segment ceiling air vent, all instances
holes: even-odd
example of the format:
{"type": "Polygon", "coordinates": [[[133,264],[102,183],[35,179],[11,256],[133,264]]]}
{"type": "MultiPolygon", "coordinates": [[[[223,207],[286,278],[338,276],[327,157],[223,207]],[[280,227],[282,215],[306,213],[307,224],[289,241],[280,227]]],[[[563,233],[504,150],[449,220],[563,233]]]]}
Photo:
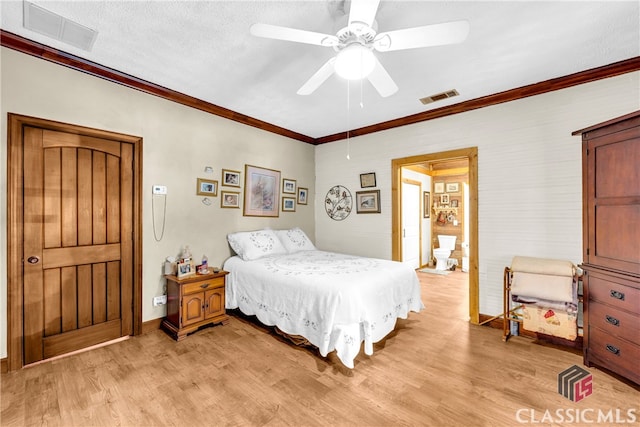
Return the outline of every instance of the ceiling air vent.
{"type": "Polygon", "coordinates": [[[426,97],[420,99],[420,102],[425,105],[434,102],[439,101],[459,95],[458,91],[454,89],[448,91],[433,95],[426,97]]]}
{"type": "Polygon", "coordinates": [[[23,25],[25,28],[52,38],[90,52],[97,36],[96,31],[81,25],[29,2],[24,1],[24,20],[23,25]]]}

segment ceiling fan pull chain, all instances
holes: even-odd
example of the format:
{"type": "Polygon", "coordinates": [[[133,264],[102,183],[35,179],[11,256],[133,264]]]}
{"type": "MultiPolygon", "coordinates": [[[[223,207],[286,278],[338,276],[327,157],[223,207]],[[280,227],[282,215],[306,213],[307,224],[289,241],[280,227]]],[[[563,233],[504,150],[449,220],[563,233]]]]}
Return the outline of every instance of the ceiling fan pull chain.
{"type": "Polygon", "coordinates": [[[347,160],[350,160],[350,142],[349,138],[350,126],[350,80],[347,80],[347,154],[346,156],[347,160]]]}

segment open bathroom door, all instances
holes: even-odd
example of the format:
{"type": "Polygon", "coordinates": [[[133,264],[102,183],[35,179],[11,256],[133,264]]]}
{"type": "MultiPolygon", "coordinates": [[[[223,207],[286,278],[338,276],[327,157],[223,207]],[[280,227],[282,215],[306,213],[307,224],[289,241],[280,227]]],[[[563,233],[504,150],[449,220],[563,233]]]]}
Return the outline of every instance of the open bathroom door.
{"type": "Polygon", "coordinates": [[[403,234],[402,243],[402,262],[416,269],[420,267],[420,222],[421,204],[420,185],[416,185],[408,182],[403,182],[402,187],[402,230],[403,234]]]}

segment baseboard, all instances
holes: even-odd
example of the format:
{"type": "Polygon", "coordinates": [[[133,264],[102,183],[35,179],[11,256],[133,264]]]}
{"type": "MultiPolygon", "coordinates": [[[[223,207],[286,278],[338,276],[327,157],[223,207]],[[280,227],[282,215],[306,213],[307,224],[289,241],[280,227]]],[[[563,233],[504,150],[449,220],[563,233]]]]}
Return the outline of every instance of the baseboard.
{"type": "Polygon", "coordinates": [[[157,319],[153,319],[142,323],[141,333],[144,334],[160,329],[163,318],[159,318],[157,319]]]}
{"type": "Polygon", "coordinates": [[[498,329],[502,329],[503,327],[503,322],[502,318],[495,318],[496,316],[495,315],[491,315],[479,314],[479,323],[483,325],[484,326],[486,325],[490,327],[498,329]]]}
{"type": "Polygon", "coordinates": [[[8,373],[8,363],[7,358],[4,358],[0,359],[0,373],[8,373]]]}

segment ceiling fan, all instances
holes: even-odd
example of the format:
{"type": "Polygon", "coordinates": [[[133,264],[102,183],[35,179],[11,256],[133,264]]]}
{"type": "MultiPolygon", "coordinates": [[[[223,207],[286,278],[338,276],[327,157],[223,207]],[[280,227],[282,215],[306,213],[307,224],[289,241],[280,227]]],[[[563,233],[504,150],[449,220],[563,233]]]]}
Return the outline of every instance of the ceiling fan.
{"type": "Polygon", "coordinates": [[[383,52],[444,45],[460,43],[466,39],[469,31],[469,22],[463,20],[377,33],[375,27],[375,18],[380,0],[351,0],[351,4],[347,26],[339,30],[336,35],[332,35],[274,25],[258,23],[251,26],[250,33],[254,36],[323,46],[332,48],[338,53],[326,62],[297,92],[300,95],[308,95],[312,93],[335,72],[349,80],[367,78],[382,97],[388,97],[397,91],[398,87],[372,51],[383,52]]]}

